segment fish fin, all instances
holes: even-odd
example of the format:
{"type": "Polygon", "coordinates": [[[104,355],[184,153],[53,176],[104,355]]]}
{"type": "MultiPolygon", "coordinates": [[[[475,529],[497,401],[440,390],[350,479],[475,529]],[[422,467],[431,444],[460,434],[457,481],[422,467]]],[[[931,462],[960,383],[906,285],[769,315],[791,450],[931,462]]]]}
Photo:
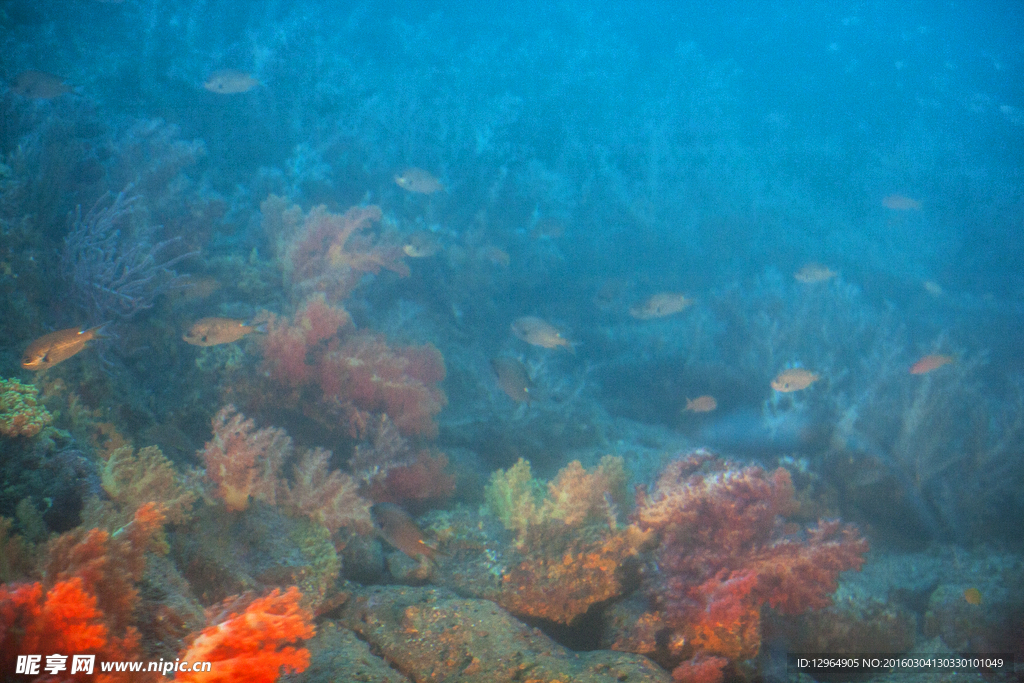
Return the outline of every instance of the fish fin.
{"type": "Polygon", "coordinates": [[[85,334],[92,333],[94,337],[98,337],[102,338],[108,335],[103,334],[105,328],[113,323],[113,320],[108,320],[94,327],[81,330],[80,333],[85,334]]]}

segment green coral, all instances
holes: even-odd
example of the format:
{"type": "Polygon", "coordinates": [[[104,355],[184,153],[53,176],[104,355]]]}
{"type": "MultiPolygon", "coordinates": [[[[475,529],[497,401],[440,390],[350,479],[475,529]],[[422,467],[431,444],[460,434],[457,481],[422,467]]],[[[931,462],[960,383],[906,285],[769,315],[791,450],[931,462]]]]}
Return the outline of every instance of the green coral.
{"type": "Polygon", "coordinates": [[[605,525],[613,530],[617,527],[618,508],[625,503],[627,477],[621,457],[605,456],[597,467],[588,472],[579,461],[573,461],[560,471],[554,480],[546,484],[532,477],[530,463],[522,458],[511,468],[494,472],[485,491],[485,502],[490,510],[506,528],[516,532],[520,547],[527,539],[528,534],[561,535],[567,527],[576,528],[589,524],[605,525]]]}
{"type": "Polygon", "coordinates": [[[34,385],[21,383],[18,379],[0,379],[0,434],[9,437],[25,436],[30,437],[36,436],[42,429],[51,423],[53,418],[45,406],[38,401],[38,390],[34,385]]]}

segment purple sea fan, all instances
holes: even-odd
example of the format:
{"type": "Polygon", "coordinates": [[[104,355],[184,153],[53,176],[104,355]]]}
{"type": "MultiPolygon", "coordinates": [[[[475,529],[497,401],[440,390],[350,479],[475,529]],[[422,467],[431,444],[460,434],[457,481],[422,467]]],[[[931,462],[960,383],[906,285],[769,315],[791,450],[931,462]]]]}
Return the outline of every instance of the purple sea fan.
{"type": "Polygon", "coordinates": [[[100,198],[83,218],[80,205],[74,214],[74,222],[65,242],[62,254],[62,271],[71,286],[72,294],[79,304],[88,311],[90,322],[97,323],[113,319],[126,320],[152,306],[157,296],[175,285],[180,277],[171,266],[197,252],[171,256],[166,255],[181,239],[173,238],[153,244],[148,238],[154,230],[147,224],[134,229],[130,235],[122,232],[122,228],[138,208],[139,195],[129,195],[130,185],[108,204],[110,192],[100,198]]]}

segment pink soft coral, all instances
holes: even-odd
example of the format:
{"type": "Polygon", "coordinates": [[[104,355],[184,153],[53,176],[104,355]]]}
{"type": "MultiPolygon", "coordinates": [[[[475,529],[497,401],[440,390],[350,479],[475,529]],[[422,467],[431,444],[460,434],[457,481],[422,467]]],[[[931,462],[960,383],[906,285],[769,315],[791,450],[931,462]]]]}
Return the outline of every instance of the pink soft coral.
{"type": "Polygon", "coordinates": [[[291,440],[282,429],[272,428],[255,429],[253,421],[238,413],[234,406],[228,405],[221,409],[213,419],[213,437],[199,454],[206,465],[206,473],[228,510],[237,511],[247,508],[250,496],[272,504],[276,502],[280,483],[277,475],[285,459],[292,451],[291,440]]]}
{"type": "MultiPolygon", "coordinates": [[[[211,671],[178,673],[174,679],[180,683],[274,683],[283,671],[288,673],[304,671],[308,665],[310,656],[307,649],[294,646],[298,641],[313,637],[315,633],[311,613],[301,605],[302,593],[294,585],[283,594],[277,589],[265,597],[254,600],[240,613],[228,607],[226,616],[200,633],[179,657],[184,662],[212,662],[211,671]]],[[[233,604],[231,598],[224,603],[233,604]]]]}

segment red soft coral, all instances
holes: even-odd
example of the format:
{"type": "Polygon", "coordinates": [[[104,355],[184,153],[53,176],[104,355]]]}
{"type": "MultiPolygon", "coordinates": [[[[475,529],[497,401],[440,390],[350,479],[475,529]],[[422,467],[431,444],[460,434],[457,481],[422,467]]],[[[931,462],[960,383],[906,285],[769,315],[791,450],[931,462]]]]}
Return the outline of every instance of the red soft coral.
{"type": "Polygon", "coordinates": [[[268,326],[268,332],[263,341],[264,363],[272,379],[281,384],[292,387],[299,387],[310,380],[320,357],[326,349],[326,342],[352,326],[352,319],[345,309],[327,304],[322,293],[308,298],[290,323],[282,319],[274,319],[268,326]]]}
{"type": "Polygon", "coordinates": [[[211,671],[178,673],[174,679],[180,683],[272,683],[278,679],[283,670],[287,673],[304,671],[309,663],[309,652],[304,648],[294,646],[298,641],[313,637],[315,633],[311,613],[301,605],[302,594],[294,585],[283,594],[277,589],[265,597],[252,601],[241,614],[233,610],[218,623],[203,630],[179,657],[184,662],[212,662],[211,671]]]}
{"type": "Polygon", "coordinates": [[[791,614],[828,605],[840,571],[861,567],[868,543],[851,527],[835,522],[822,522],[801,537],[783,535],[782,517],[794,509],[794,489],[788,472],[780,468],[769,474],[759,467],[742,467],[702,450],[669,464],[650,494],[640,496],[634,520],[642,529],[656,531],[660,538],[657,562],[660,575],[649,581],[649,587],[668,624],[691,644],[697,654],[722,655],[731,659],[745,659],[756,655],[760,642],[760,609],[765,603],[791,614]]]}
{"type": "Polygon", "coordinates": [[[320,366],[319,383],[325,398],[350,403],[360,410],[386,413],[403,436],[437,436],[437,425],[432,418],[448,403],[444,393],[436,385],[446,374],[440,352],[430,344],[419,347],[391,348],[382,336],[367,332],[360,332],[347,337],[344,342],[328,351],[320,366]]]}

